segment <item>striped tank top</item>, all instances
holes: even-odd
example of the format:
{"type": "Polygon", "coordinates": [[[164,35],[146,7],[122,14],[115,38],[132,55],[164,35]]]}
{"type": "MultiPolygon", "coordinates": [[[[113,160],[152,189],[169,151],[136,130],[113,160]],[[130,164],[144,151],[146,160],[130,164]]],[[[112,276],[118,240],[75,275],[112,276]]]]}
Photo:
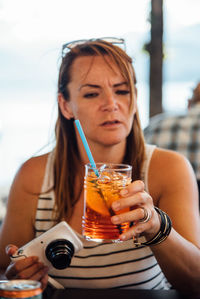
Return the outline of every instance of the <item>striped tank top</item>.
{"type": "MultiPolygon", "coordinates": [[[[81,240],[83,244],[83,248],[73,257],[70,265],[67,269],[61,270],[53,269],[49,271],[49,276],[65,287],[74,288],[112,288],[135,289],[169,289],[170,287],[150,248],[145,246],[135,247],[132,240],[125,241],[120,243],[99,243],[85,240],[80,234],[75,232],[81,240]]],[[[39,196],[35,222],[36,237],[56,224],[52,220],[52,215],[55,199],[53,190],[45,193],[45,190],[49,190],[53,183],[53,151],[48,157],[44,179],[40,196],[39,196]]],[[[148,190],[148,169],[152,154],[155,148],[153,145],[146,145],[146,156],[143,167],[142,173],[147,192],[148,190]]]]}

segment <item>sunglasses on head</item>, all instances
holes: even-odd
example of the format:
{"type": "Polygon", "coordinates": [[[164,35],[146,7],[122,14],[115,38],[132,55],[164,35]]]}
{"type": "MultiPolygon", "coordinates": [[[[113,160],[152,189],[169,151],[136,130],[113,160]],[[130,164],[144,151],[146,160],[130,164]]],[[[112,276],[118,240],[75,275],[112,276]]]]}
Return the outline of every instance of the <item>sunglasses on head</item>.
{"type": "Polygon", "coordinates": [[[112,44],[121,45],[123,45],[125,49],[125,42],[123,38],[107,37],[102,37],[104,38],[99,38],[85,39],[72,41],[67,43],[62,46],[62,57],[64,57],[69,50],[70,52],[70,50],[78,45],[79,45],[83,44],[87,42],[98,41],[103,41],[108,42],[112,44]]]}

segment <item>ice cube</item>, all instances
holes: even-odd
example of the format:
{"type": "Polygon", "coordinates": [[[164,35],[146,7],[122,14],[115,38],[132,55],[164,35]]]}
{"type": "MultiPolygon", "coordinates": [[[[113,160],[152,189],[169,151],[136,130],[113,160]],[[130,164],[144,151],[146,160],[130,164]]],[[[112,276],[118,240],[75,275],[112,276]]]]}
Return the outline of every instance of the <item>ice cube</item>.
{"type": "Polygon", "coordinates": [[[99,172],[101,172],[106,168],[106,164],[104,164],[99,168],[99,172]]]}
{"type": "Polygon", "coordinates": [[[107,184],[111,182],[111,178],[109,176],[102,174],[101,173],[97,181],[97,182],[100,186],[102,184],[107,184]]]}
{"type": "Polygon", "coordinates": [[[114,171],[111,173],[112,179],[112,180],[116,181],[123,180],[124,179],[124,175],[120,173],[114,171]]]}

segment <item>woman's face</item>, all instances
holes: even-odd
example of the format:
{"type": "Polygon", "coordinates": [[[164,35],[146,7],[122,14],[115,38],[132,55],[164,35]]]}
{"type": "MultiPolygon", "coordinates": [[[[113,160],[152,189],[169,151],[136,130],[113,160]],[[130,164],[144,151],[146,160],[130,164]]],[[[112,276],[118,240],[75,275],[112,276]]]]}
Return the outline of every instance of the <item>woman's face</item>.
{"type": "Polygon", "coordinates": [[[62,111],[65,117],[69,118],[73,117],[80,120],[84,132],[89,143],[96,143],[107,146],[124,142],[131,129],[134,115],[136,108],[136,103],[134,103],[134,111],[130,114],[129,110],[130,104],[130,89],[126,81],[122,76],[119,70],[109,57],[105,57],[111,66],[107,64],[101,56],[90,56],[86,57],[79,57],[74,62],[71,69],[71,80],[68,87],[70,97],[69,101],[64,101],[65,112],[62,111]]]}

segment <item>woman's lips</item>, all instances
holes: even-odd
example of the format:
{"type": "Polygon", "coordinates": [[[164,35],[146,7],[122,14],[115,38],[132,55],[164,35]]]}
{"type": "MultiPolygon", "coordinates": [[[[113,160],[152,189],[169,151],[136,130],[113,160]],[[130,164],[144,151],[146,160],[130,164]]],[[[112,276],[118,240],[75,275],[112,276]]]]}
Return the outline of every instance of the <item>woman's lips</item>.
{"type": "Polygon", "coordinates": [[[117,120],[112,120],[114,121],[106,121],[101,124],[101,126],[106,127],[115,127],[121,124],[121,122],[117,120]]]}

